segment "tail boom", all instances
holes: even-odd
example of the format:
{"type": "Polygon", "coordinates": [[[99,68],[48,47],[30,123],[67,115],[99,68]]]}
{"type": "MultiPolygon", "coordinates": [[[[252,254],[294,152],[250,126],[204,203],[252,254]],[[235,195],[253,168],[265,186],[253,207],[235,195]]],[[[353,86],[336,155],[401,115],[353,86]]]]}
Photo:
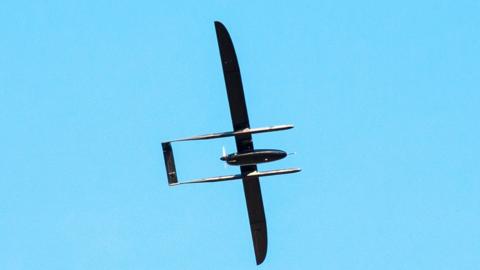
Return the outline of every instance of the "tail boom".
{"type": "Polygon", "coordinates": [[[271,132],[285,130],[290,129],[295,126],[288,124],[286,125],[281,125],[265,127],[255,128],[247,128],[236,131],[232,131],[215,133],[195,136],[173,140],[167,142],[175,142],[188,141],[201,140],[216,139],[226,137],[230,137],[244,135],[260,133],[271,132]]]}

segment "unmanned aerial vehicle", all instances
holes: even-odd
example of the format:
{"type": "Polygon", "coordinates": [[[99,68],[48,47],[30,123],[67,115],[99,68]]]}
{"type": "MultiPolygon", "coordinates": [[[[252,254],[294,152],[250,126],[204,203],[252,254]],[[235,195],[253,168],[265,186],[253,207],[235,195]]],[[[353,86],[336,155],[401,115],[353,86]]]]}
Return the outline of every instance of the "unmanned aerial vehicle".
{"type": "Polygon", "coordinates": [[[282,125],[259,128],[250,128],[247,110],[238,62],[232,41],[228,32],[224,25],[217,21],[215,25],[216,32],[227,92],[231,118],[233,126],[233,131],[216,133],[162,142],[163,151],[169,186],[184,184],[216,182],[242,179],[246,201],[256,260],[257,266],[265,260],[267,249],[267,229],[259,178],[265,176],[270,176],[300,172],[299,168],[280,169],[265,171],[258,171],[257,164],[275,161],[286,157],[287,153],[281,150],[269,149],[254,149],[252,138],[252,134],[292,129],[293,125],[282,125]],[[237,152],[222,156],[221,160],[232,166],[239,166],[240,170],[239,174],[196,179],[188,181],[178,181],[172,146],[172,142],[215,139],[225,137],[235,137],[237,152]]]}

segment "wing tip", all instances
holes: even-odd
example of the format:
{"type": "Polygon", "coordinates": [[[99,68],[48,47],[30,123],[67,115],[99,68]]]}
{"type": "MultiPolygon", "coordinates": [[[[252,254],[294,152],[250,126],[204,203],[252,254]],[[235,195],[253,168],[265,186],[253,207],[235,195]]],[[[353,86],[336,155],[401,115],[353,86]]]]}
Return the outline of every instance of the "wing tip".
{"type": "Polygon", "coordinates": [[[264,255],[257,257],[256,258],[256,264],[259,265],[263,263],[266,257],[266,252],[264,255]]]}
{"type": "Polygon", "coordinates": [[[262,222],[254,224],[251,225],[254,250],[256,260],[256,264],[259,265],[263,263],[266,257],[267,253],[268,242],[267,233],[266,223],[265,222],[262,222]]]}
{"type": "Polygon", "coordinates": [[[216,20],[215,22],[214,20],[214,24],[216,29],[220,29],[221,28],[226,29],[225,25],[221,22],[216,20]]]}
{"type": "Polygon", "coordinates": [[[266,257],[267,253],[267,240],[266,231],[262,232],[261,231],[259,236],[258,234],[254,239],[255,250],[256,264],[259,265],[263,263],[266,257]]]}

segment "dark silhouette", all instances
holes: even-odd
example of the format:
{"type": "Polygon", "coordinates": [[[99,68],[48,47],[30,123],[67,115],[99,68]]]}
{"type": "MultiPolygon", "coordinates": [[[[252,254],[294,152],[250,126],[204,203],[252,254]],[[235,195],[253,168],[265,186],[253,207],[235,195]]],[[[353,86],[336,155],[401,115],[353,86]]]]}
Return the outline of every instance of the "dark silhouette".
{"type": "Polygon", "coordinates": [[[203,135],[169,141],[162,143],[169,185],[214,182],[242,179],[246,201],[257,265],[261,264],[265,259],[267,251],[267,229],[259,177],[300,172],[298,168],[264,171],[258,172],[257,164],[278,160],[283,158],[288,154],[283,151],[271,149],[254,149],[251,134],[291,129],[293,125],[283,125],[261,128],[250,128],[247,110],[238,62],[231,38],[227,30],[223,24],[217,21],[215,26],[222,64],[230,110],[233,127],[233,131],[203,135]],[[231,165],[240,166],[241,174],[197,179],[184,182],[178,182],[171,143],[181,141],[215,139],[234,135],[238,152],[227,155],[225,154],[220,159],[231,165]]]}

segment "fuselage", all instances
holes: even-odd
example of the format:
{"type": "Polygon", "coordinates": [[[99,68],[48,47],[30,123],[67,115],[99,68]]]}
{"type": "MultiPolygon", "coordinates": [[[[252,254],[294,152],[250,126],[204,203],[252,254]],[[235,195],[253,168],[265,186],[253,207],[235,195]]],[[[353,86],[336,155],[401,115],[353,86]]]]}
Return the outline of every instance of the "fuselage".
{"type": "Polygon", "coordinates": [[[252,165],[260,163],[264,163],[279,160],[287,156],[287,153],[281,150],[269,149],[259,149],[247,152],[235,153],[222,157],[220,159],[227,162],[230,165],[235,165],[239,166],[244,165],[252,165]]]}

